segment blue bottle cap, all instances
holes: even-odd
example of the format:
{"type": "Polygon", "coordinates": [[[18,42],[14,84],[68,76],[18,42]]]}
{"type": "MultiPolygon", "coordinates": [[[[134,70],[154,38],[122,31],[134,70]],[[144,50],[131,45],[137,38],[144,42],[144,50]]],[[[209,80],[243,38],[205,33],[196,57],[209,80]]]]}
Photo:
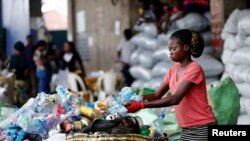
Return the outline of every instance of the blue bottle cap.
{"type": "Polygon", "coordinates": [[[94,109],[95,106],[94,103],[87,103],[84,105],[90,108],[94,109]]]}
{"type": "Polygon", "coordinates": [[[159,115],[160,118],[164,118],[165,117],[165,113],[161,112],[159,115]]]}

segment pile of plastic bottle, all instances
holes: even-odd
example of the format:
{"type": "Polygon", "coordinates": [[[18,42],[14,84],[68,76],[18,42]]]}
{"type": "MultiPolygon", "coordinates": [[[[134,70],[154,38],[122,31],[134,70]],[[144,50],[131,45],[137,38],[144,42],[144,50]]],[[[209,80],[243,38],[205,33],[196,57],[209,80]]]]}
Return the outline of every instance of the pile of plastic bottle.
{"type": "Polygon", "coordinates": [[[17,141],[26,139],[35,140],[33,139],[39,140],[39,139],[43,140],[48,138],[58,133],[67,133],[79,131],[85,126],[87,126],[92,121],[97,118],[112,120],[114,116],[118,114],[122,116],[127,116],[127,109],[123,106],[127,104],[132,100],[141,101],[143,97],[136,95],[132,89],[128,87],[125,87],[119,92],[117,98],[110,95],[103,99],[103,100],[92,103],[88,103],[84,101],[82,94],[63,87],[59,85],[56,89],[56,94],[39,93],[36,98],[31,98],[19,109],[6,119],[0,122],[0,126],[1,138],[7,140],[13,140],[17,141]]]}
{"type": "Polygon", "coordinates": [[[159,118],[155,119],[149,127],[149,125],[145,125],[141,127],[140,134],[146,136],[155,137],[157,138],[163,136],[164,133],[162,132],[164,128],[164,118],[165,114],[164,113],[160,113],[159,118]]]}

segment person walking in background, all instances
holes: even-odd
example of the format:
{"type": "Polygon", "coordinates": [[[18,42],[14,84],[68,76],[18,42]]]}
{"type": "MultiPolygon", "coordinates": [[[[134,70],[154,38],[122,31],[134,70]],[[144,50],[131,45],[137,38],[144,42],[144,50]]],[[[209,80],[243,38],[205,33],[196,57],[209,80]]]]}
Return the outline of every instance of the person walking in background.
{"type": "Polygon", "coordinates": [[[166,75],[163,83],[156,93],[150,94],[143,97],[144,101],[141,102],[131,101],[131,104],[127,106],[128,112],[135,112],[141,109],[146,108],[152,108],[165,107],[175,105],[175,111],[177,120],[179,125],[182,129],[181,134],[181,140],[185,141],[189,141],[200,140],[204,141],[208,140],[208,125],[217,124],[216,120],[211,107],[208,102],[207,95],[205,76],[204,72],[201,66],[196,62],[192,60],[191,56],[197,58],[201,56],[204,48],[204,40],[202,36],[199,32],[193,31],[187,29],[183,29],[175,32],[171,35],[168,46],[169,46],[170,58],[177,64],[174,64],[166,75]],[[169,89],[172,96],[163,97],[169,89]]]}
{"type": "Polygon", "coordinates": [[[129,29],[125,29],[123,33],[124,37],[120,42],[117,48],[117,52],[119,60],[122,64],[122,69],[121,71],[125,80],[127,86],[131,86],[131,85],[135,79],[132,76],[129,71],[130,67],[131,67],[130,63],[130,59],[133,52],[136,48],[134,44],[130,42],[130,40],[132,37],[132,31],[129,29]]]}
{"type": "Polygon", "coordinates": [[[31,91],[30,90],[29,96],[31,97],[35,97],[37,93],[37,84],[36,71],[36,67],[35,63],[33,59],[33,57],[35,50],[35,46],[33,44],[33,39],[31,35],[26,36],[27,44],[24,50],[24,56],[26,60],[27,66],[27,71],[28,71],[27,73],[28,77],[27,75],[28,86],[31,91]]]}
{"type": "Polygon", "coordinates": [[[14,70],[16,77],[17,80],[21,80],[25,81],[27,73],[27,65],[26,60],[23,54],[23,52],[25,48],[24,44],[22,42],[18,41],[19,42],[16,42],[14,46],[13,55],[11,55],[9,64],[10,62],[9,70],[14,70]]]}
{"type": "Polygon", "coordinates": [[[47,53],[46,46],[46,42],[42,40],[39,40],[36,46],[36,50],[35,50],[33,58],[35,62],[37,70],[36,68],[36,74],[38,81],[38,93],[42,92],[49,93],[50,93],[50,87],[51,71],[50,62],[50,58],[47,53]]]}

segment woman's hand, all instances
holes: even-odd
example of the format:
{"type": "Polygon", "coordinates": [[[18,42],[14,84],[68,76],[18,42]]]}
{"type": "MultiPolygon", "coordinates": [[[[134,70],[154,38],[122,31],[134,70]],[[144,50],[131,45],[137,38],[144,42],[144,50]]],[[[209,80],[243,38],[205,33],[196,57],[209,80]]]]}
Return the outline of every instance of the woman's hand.
{"type": "Polygon", "coordinates": [[[144,109],[144,102],[142,101],[143,102],[131,101],[131,103],[127,106],[126,107],[128,111],[128,113],[133,113],[138,111],[142,109],[144,109]]]}

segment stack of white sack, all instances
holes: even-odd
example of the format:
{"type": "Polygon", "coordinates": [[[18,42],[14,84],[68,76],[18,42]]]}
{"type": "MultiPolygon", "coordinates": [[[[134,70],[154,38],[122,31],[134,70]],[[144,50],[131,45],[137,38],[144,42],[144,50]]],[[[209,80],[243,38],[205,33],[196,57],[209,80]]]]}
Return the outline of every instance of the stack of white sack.
{"type": "Polygon", "coordinates": [[[155,88],[155,89],[159,88],[169,70],[174,63],[169,58],[168,41],[172,33],[177,30],[186,28],[189,29],[199,31],[202,33],[205,42],[205,46],[203,54],[199,59],[193,59],[200,63],[205,72],[207,83],[208,83],[220,80],[220,76],[224,70],[223,64],[213,56],[214,51],[211,45],[211,33],[209,25],[210,17],[208,12],[206,15],[202,15],[195,13],[190,13],[181,19],[177,20],[172,26],[167,33],[157,34],[157,30],[156,26],[152,23],[143,23],[139,25],[134,26],[134,30],[138,32],[131,40],[138,48],[133,53],[131,57],[131,62],[132,66],[130,72],[136,80],[134,82],[131,87],[136,88],[146,87],[155,88]]]}
{"type": "Polygon", "coordinates": [[[152,75],[152,70],[154,66],[157,62],[153,59],[153,54],[158,47],[158,39],[157,41],[158,32],[156,27],[154,23],[143,23],[139,26],[135,26],[134,29],[138,32],[131,40],[131,42],[135,44],[138,48],[132,53],[131,58],[131,63],[132,67],[130,68],[130,72],[132,76],[136,79],[132,85],[131,87],[135,88],[148,87],[157,88],[159,87],[157,83],[161,83],[161,79],[159,82],[156,77],[155,79],[152,75]]]}
{"type": "Polygon", "coordinates": [[[250,14],[250,10],[241,10],[235,9],[232,13],[226,22],[222,33],[222,37],[224,41],[224,47],[222,55],[222,60],[225,65],[225,70],[222,78],[229,76],[233,79],[236,84],[241,96],[240,101],[241,106],[239,118],[238,116],[238,124],[250,124],[250,93],[249,89],[250,85],[250,56],[249,58],[250,50],[250,19],[248,15],[250,14]]]}
{"type": "Polygon", "coordinates": [[[190,13],[188,14],[182,18],[176,21],[176,27],[179,29],[188,29],[197,31],[201,31],[207,28],[209,24],[208,19],[206,19],[206,17],[200,14],[196,13],[190,13]]]}

